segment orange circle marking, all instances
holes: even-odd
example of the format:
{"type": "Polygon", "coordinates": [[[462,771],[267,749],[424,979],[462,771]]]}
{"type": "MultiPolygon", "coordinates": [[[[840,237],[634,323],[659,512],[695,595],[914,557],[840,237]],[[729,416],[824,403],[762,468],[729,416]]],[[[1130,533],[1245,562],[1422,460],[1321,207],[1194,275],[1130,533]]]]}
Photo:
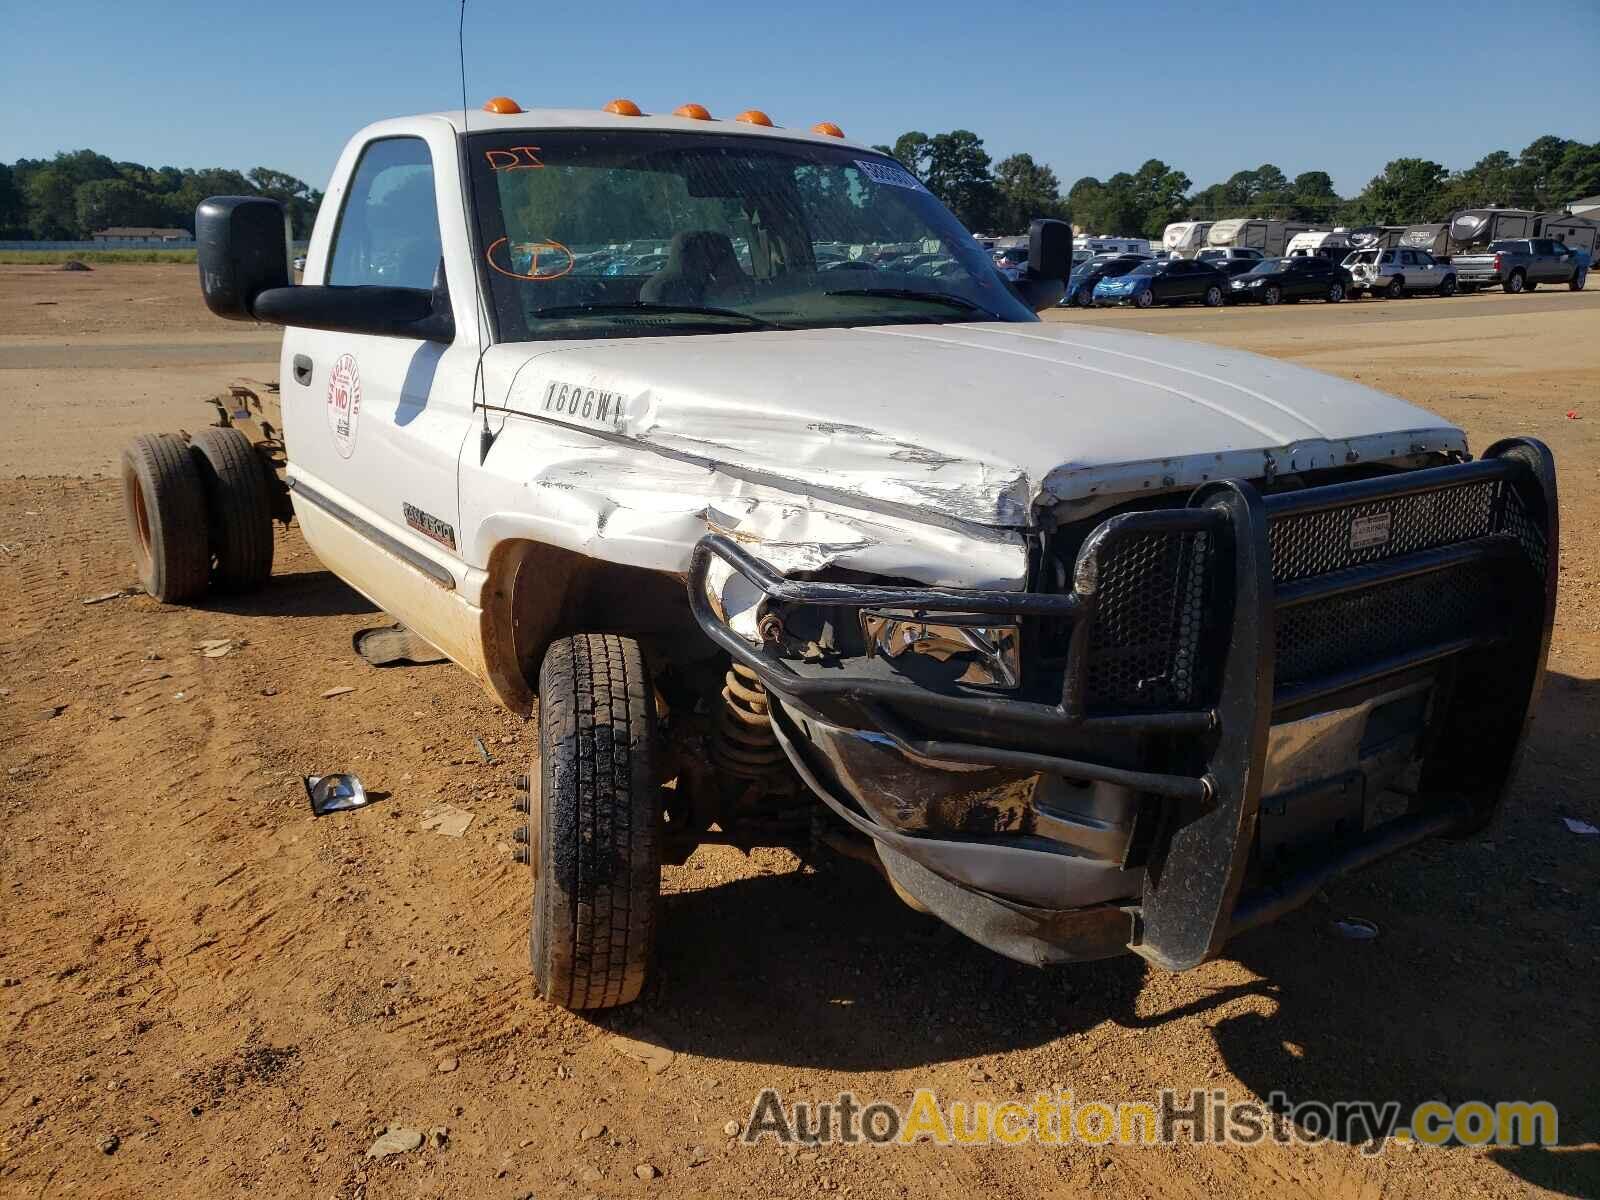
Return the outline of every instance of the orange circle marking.
{"type": "Polygon", "coordinates": [[[575,266],[575,256],[571,250],[561,243],[551,240],[526,243],[518,243],[519,248],[528,248],[531,252],[531,273],[523,273],[500,266],[495,260],[495,254],[498,248],[509,245],[509,237],[500,237],[488,247],[485,255],[488,265],[497,272],[511,278],[528,281],[545,282],[560,278],[571,272],[575,266]],[[541,253],[547,250],[553,250],[565,260],[558,270],[540,270],[541,253]]]}

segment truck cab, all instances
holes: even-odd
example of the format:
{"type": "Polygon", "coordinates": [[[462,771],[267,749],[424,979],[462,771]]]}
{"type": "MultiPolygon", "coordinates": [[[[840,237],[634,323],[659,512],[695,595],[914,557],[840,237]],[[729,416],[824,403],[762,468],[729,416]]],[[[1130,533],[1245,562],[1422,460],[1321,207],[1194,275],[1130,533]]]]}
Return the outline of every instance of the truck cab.
{"type": "Polygon", "coordinates": [[[754,109],[720,122],[696,104],[655,116],[622,99],[600,111],[534,110],[499,97],[482,111],[388,120],[357,133],[342,155],[312,236],[303,285],[290,286],[280,209],[261,198],[213,198],[198,211],[202,292],[217,315],[284,326],[282,440],[252,444],[234,429],[139,439],[124,464],[140,577],[164,601],[261,583],[259,555],[226,572],[236,542],[259,546],[265,488],[288,503],[313,551],[337,574],[465,669],[510,710],[539,717],[516,853],[531,869],[530,955],[540,991],[574,1009],[626,1003],[643,989],[655,941],[659,869],[702,842],[822,844],[871,862],[900,896],[1000,953],[1041,965],[1132,952],[1171,970],[1191,968],[1314,893],[1325,879],[1432,836],[1479,830],[1499,806],[1543,671],[1553,607],[1557,537],[1553,463],[1535,440],[1507,438],[1473,460],[1459,427],[1363,386],[1241,352],[1037,318],[1061,298],[1073,247],[1066,225],[1034,221],[1025,270],[1012,282],[913,174],[828,124],[785,130],[754,109]]]}

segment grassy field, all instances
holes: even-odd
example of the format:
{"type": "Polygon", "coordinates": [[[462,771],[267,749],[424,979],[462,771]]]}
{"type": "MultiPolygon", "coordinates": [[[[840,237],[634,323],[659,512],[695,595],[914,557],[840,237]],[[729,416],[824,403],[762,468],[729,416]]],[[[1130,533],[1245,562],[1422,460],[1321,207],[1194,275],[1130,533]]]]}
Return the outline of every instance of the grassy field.
{"type": "Polygon", "coordinates": [[[194,262],[196,257],[195,248],[182,249],[98,250],[24,250],[0,251],[0,264],[17,265],[58,264],[72,259],[87,263],[141,263],[194,262]]]}

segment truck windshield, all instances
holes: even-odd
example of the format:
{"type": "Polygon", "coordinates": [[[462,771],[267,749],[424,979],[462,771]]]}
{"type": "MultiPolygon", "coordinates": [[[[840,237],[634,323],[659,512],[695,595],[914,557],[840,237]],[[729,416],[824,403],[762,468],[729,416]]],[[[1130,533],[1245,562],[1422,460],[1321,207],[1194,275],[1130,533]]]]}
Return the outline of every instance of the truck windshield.
{"type": "Polygon", "coordinates": [[[473,135],[467,141],[483,270],[499,341],[650,336],[763,329],[958,321],[1032,321],[1038,319],[1001,278],[990,257],[934,196],[893,160],[859,150],[770,137],[649,130],[618,132],[563,130],[473,135]]]}

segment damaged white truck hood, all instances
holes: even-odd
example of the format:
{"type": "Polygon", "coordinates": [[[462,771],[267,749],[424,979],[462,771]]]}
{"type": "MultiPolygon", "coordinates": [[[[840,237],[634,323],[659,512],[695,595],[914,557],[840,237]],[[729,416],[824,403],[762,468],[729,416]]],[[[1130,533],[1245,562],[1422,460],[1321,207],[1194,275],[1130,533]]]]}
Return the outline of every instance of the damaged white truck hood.
{"type": "Polygon", "coordinates": [[[1102,497],[1191,486],[1220,477],[1246,477],[1465,448],[1463,432],[1425,410],[1358,384],[1253,354],[1151,335],[1058,324],[979,323],[740,333],[499,346],[490,352],[489,394],[504,388],[504,408],[759,484],[837,504],[938,522],[1013,528],[1030,525],[1035,505],[1093,506],[1102,497]]]}

